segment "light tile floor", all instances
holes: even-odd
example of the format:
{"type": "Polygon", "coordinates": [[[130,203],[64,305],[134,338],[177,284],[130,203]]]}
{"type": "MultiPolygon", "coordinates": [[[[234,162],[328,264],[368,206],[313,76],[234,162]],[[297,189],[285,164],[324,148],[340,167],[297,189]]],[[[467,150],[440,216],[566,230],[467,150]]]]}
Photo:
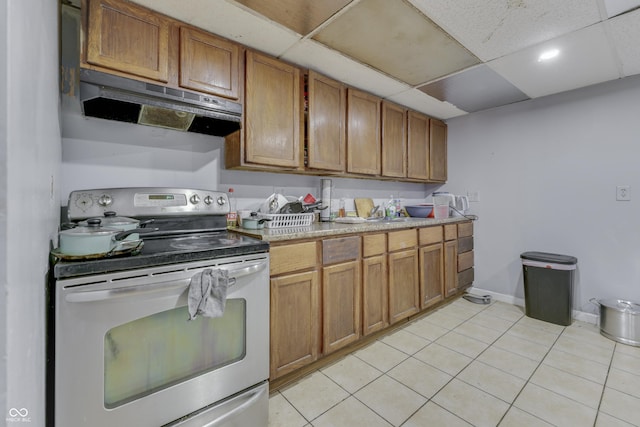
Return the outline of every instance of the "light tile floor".
{"type": "Polygon", "coordinates": [[[640,426],[640,348],[616,343],[600,335],[597,326],[577,321],[566,327],[525,317],[522,308],[500,302],[481,305],[458,299],[326,367],[271,395],[269,403],[269,427],[284,427],[467,426],[597,426],[640,426]]]}

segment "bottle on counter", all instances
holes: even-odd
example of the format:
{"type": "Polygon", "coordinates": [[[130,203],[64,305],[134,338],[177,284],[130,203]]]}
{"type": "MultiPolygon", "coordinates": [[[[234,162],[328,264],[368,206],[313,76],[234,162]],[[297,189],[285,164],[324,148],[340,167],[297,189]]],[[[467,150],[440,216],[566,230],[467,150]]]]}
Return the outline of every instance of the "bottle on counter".
{"type": "Polygon", "coordinates": [[[234,195],[234,189],[229,187],[228,191],[229,211],[226,216],[227,222],[227,227],[229,228],[236,227],[237,223],[237,202],[234,195]]]}
{"type": "Polygon", "coordinates": [[[396,216],[396,204],[392,194],[386,206],[386,210],[385,214],[387,218],[392,218],[396,216]]]}
{"type": "Polygon", "coordinates": [[[346,217],[345,199],[343,198],[342,197],[339,201],[339,204],[338,217],[342,217],[340,218],[346,217]]]}

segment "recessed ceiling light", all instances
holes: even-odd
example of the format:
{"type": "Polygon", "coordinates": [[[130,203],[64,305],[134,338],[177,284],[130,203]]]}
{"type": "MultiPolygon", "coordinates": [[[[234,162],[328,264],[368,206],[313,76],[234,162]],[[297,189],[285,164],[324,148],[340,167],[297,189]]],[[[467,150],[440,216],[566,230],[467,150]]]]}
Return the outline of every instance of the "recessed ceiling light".
{"type": "Polygon", "coordinates": [[[554,58],[558,56],[560,52],[558,49],[549,49],[551,50],[544,51],[538,58],[538,62],[542,62],[547,61],[554,58]]]}

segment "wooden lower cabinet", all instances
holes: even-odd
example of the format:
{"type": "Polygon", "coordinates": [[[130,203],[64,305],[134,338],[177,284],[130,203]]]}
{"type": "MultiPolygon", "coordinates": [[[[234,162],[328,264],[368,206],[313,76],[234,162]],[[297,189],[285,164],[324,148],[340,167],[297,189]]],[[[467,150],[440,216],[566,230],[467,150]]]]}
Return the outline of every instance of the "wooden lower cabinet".
{"type": "Polygon", "coordinates": [[[363,335],[367,335],[374,332],[384,329],[389,324],[388,313],[388,291],[387,268],[387,254],[363,259],[362,263],[363,267],[362,282],[362,315],[363,323],[362,327],[363,335]]]}
{"type": "Polygon", "coordinates": [[[391,325],[416,313],[420,310],[419,284],[418,261],[418,254],[416,249],[402,251],[388,254],[389,282],[389,317],[391,325]]]}
{"type": "Polygon", "coordinates": [[[312,271],[271,278],[270,343],[270,377],[273,379],[295,370],[317,360],[319,354],[320,338],[319,318],[320,314],[319,285],[318,275],[317,271],[312,271]]]}
{"type": "Polygon", "coordinates": [[[360,337],[360,321],[361,317],[360,302],[360,289],[361,285],[360,274],[360,260],[323,267],[322,280],[323,344],[323,353],[328,354],[353,342],[357,341],[360,337]]]}
{"type": "Polygon", "coordinates": [[[420,276],[421,304],[420,308],[423,309],[438,303],[444,299],[443,290],[444,268],[444,252],[442,242],[419,248],[420,276]]]}
{"type": "Polygon", "coordinates": [[[451,296],[457,293],[458,289],[458,277],[457,242],[455,239],[450,241],[446,241],[443,246],[444,248],[444,296],[447,297],[451,296]]]}

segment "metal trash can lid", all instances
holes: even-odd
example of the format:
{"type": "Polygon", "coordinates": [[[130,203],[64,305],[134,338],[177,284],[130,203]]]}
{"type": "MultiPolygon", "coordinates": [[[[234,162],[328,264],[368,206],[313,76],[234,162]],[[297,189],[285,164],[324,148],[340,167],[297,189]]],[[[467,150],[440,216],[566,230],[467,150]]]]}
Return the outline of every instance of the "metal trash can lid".
{"type": "Polygon", "coordinates": [[[548,263],[570,265],[575,265],[578,261],[576,257],[565,255],[551,253],[530,251],[532,252],[523,252],[520,256],[523,260],[540,261],[538,262],[548,263]]]}

